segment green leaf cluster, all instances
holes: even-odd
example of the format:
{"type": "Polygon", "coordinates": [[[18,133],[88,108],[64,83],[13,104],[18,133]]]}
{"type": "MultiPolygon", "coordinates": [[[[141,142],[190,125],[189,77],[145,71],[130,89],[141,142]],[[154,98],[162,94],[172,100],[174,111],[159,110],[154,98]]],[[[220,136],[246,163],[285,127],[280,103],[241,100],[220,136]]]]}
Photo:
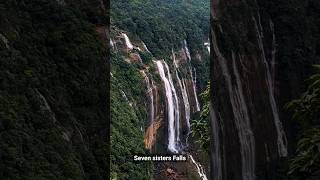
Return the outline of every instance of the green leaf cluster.
{"type": "Polygon", "coordinates": [[[294,178],[299,179],[311,179],[320,177],[320,113],[319,115],[320,109],[320,65],[315,66],[318,72],[310,77],[308,81],[310,84],[306,92],[298,99],[294,100],[287,104],[287,108],[291,111],[293,115],[293,119],[297,120],[300,124],[302,128],[301,131],[301,136],[298,142],[297,146],[296,155],[291,159],[290,164],[290,168],[289,172],[294,178]]]}

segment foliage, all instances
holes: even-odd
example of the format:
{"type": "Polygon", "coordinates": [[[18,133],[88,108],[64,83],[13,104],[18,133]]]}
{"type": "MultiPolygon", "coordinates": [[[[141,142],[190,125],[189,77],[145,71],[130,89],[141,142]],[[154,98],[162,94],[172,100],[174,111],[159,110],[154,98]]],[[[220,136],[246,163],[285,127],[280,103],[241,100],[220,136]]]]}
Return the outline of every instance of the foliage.
{"type": "Polygon", "coordinates": [[[297,147],[297,156],[293,157],[291,161],[289,174],[291,174],[295,177],[299,179],[308,179],[316,177],[320,178],[320,119],[319,115],[320,109],[320,66],[315,66],[319,73],[312,75],[309,79],[310,84],[307,91],[298,99],[294,100],[287,104],[287,108],[293,112],[293,118],[298,121],[301,125],[302,129],[302,136],[299,141],[297,147]]]}
{"type": "Polygon", "coordinates": [[[111,178],[120,179],[144,179],[149,180],[150,178],[149,172],[151,164],[145,163],[137,163],[133,161],[133,156],[146,154],[143,142],[143,132],[142,127],[145,127],[146,113],[143,102],[144,98],[141,98],[145,91],[141,86],[143,82],[143,78],[139,73],[135,65],[125,61],[123,56],[116,54],[112,54],[111,60],[112,72],[113,76],[111,79],[111,117],[112,121],[111,126],[111,178]]]}
{"type": "MultiPolygon", "coordinates": [[[[29,180],[40,179],[95,179],[99,180],[107,179],[108,160],[107,139],[108,132],[107,109],[106,103],[107,97],[107,79],[105,58],[106,58],[105,48],[95,32],[95,25],[89,20],[91,16],[87,14],[87,10],[81,11],[76,6],[60,5],[57,1],[45,0],[32,0],[24,1],[7,0],[0,2],[0,33],[8,39],[9,48],[6,47],[1,39],[0,44],[0,130],[0,179],[16,180],[21,179],[29,180]]],[[[86,8],[97,9],[93,5],[86,8]]]]}
{"type": "Polygon", "coordinates": [[[292,159],[290,166],[290,169],[289,174],[293,174],[298,177],[300,178],[307,179],[312,177],[315,176],[319,177],[320,165],[320,128],[314,128],[306,130],[303,134],[302,139],[299,140],[298,145],[298,150],[297,148],[298,155],[292,159]]]}
{"type": "Polygon", "coordinates": [[[210,142],[210,128],[209,130],[210,124],[210,114],[209,110],[210,96],[210,84],[209,82],[206,89],[202,94],[201,92],[200,96],[203,101],[203,108],[202,108],[200,113],[200,117],[192,121],[191,127],[192,129],[192,133],[193,137],[199,138],[197,142],[201,144],[202,148],[209,152],[210,142]]]}
{"type": "Polygon", "coordinates": [[[210,10],[209,1],[205,0],[190,1],[190,2],[176,0],[172,1],[146,0],[137,0],[133,1],[129,0],[122,0],[111,3],[111,23],[122,29],[126,30],[140,38],[147,44],[150,51],[158,58],[162,57],[171,53],[172,48],[176,49],[181,47],[181,43],[185,38],[188,42],[191,50],[199,50],[199,48],[203,46],[203,42],[208,39],[209,33],[209,18],[210,10]]]}

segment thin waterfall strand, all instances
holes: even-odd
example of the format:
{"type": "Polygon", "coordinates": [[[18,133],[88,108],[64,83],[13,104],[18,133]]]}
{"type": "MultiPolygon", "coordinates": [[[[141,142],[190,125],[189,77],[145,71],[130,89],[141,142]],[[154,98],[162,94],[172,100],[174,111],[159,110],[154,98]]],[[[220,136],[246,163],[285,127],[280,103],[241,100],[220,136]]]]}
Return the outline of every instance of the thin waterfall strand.
{"type": "MultiPolygon", "coordinates": [[[[164,83],[165,91],[167,102],[167,109],[168,129],[168,150],[171,152],[176,153],[180,152],[176,146],[177,142],[177,138],[176,127],[175,128],[176,122],[176,121],[180,120],[175,118],[177,118],[177,113],[175,112],[177,108],[176,104],[177,100],[173,99],[176,98],[176,94],[173,93],[175,93],[174,86],[172,86],[169,80],[165,74],[165,72],[163,64],[166,62],[162,61],[155,61],[156,64],[161,78],[164,83]]],[[[169,70],[166,65],[167,74],[169,77],[170,73],[169,70]]]]}

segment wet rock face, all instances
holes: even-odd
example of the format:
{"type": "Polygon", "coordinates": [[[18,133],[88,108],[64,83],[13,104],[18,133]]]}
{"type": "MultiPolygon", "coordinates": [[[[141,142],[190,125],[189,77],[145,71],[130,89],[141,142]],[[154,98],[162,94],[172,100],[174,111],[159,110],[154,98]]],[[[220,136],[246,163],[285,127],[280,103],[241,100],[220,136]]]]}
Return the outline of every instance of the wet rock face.
{"type": "MultiPolygon", "coordinates": [[[[274,73],[275,59],[274,55],[275,49],[275,40],[272,21],[264,13],[260,11],[255,1],[248,1],[246,4],[239,0],[225,0],[214,3],[215,17],[212,23],[212,45],[213,77],[212,81],[213,107],[217,118],[211,120],[218,124],[219,129],[220,151],[219,157],[221,157],[222,179],[235,180],[266,179],[272,179],[273,175],[270,170],[273,162],[278,160],[282,156],[287,156],[286,140],[281,121],[278,114],[278,107],[276,103],[274,92],[275,86],[274,73]]],[[[221,179],[221,177],[217,178],[212,170],[212,179],[221,179]]],[[[218,164],[213,158],[212,163],[218,164]]]]}

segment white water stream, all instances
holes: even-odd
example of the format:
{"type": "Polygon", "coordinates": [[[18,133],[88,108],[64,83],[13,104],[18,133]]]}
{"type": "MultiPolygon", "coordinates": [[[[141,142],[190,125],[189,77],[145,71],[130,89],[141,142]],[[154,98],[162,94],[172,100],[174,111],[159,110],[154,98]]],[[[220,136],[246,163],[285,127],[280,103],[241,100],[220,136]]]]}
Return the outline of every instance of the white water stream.
{"type": "Polygon", "coordinates": [[[210,43],[206,42],[205,44],[204,42],[204,45],[207,49],[210,54],[210,43]]]}
{"type": "Polygon", "coordinates": [[[174,153],[178,153],[179,151],[179,147],[177,147],[177,140],[179,140],[179,131],[176,131],[177,129],[176,125],[179,124],[179,111],[178,100],[177,96],[176,91],[173,85],[171,76],[167,64],[163,61],[156,61],[156,64],[161,78],[164,83],[166,95],[167,103],[167,108],[168,128],[168,148],[170,152],[174,153]],[[165,70],[166,68],[167,74],[166,76],[165,70]],[[165,69],[164,67],[163,65],[165,65],[165,69]]]}
{"type": "Polygon", "coordinates": [[[143,41],[143,46],[145,50],[149,53],[151,53],[144,42],[143,41]]]}
{"type": "MultiPolygon", "coordinates": [[[[166,97],[167,107],[168,129],[168,150],[173,153],[178,153],[184,150],[181,145],[180,136],[180,112],[179,99],[173,81],[168,64],[163,60],[159,60],[155,61],[161,78],[164,84],[166,97]]],[[[191,132],[190,125],[190,105],[187,92],[185,81],[180,79],[179,74],[180,73],[178,67],[175,57],[175,55],[172,50],[172,55],[175,74],[176,81],[181,93],[182,97],[186,123],[188,128],[188,136],[191,132]]],[[[196,162],[191,154],[188,154],[188,156],[196,168],[199,175],[202,180],[207,180],[205,172],[202,166],[197,162],[196,162]]],[[[200,106],[197,98],[196,89],[196,73],[194,77],[192,74],[191,68],[189,68],[191,74],[192,82],[193,89],[196,103],[196,110],[200,112],[200,106]]],[[[147,83],[147,87],[151,85],[147,83]]],[[[188,143],[186,138],[186,140],[186,146],[188,143]]],[[[146,79],[145,77],[145,81],[149,81],[146,79]]],[[[187,48],[186,45],[185,43],[185,48],[187,48]]]]}
{"type": "MultiPolygon", "coordinates": [[[[232,67],[236,80],[235,86],[232,82],[231,76],[228,68],[226,60],[221,53],[216,43],[213,43],[213,49],[218,57],[217,59],[217,63],[222,71],[227,87],[230,101],[232,108],[234,119],[238,134],[240,145],[242,176],[243,180],[255,180],[255,142],[253,134],[251,127],[249,115],[246,103],[244,98],[242,86],[239,73],[236,66],[235,61],[234,53],[232,53],[233,66],[232,67]]],[[[214,42],[216,41],[214,32],[213,37],[214,42]]],[[[220,177],[215,177],[216,179],[220,177]]]]}
{"type": "Polygon", "coordinates": [[[149,112],[150,116],[150,123],[153,123],[154,121],[154,112],[155,114],[154,107],[154,100],[153,93],[154,85],[152,79],[150,80],[148,76],[145,72],[146,71],[141,71],[145,79],[144,79],[147,86],[147,95],[150,101],[150,108],[149,112]],[[151,80],[151,84],[150,82],[151,80]]]}
{"type": "Polygon", "coordinates": [[[181,80],[178,73],[179,72],[178,67],[173,50],[172,49],[172,53],[173,63],[175,67],[176,78],[178,81],[178,85],[179,83],[180,90],[182,94],[184,109],[185,113],[185,117],[188,128],[188,135],[190,132],[190,106],[188,98],[188,96],[185,83],[186,82],[182,81],[181,80]]]}
{"type": "Polygon", "coordinates": [[[183,43],[183,47],[185,51],[186,55],[188,59],[188,61],[191,61],[190,51],[189,51],[186,40],[184,40],[183,43]]]}
{"type": "Polygon", "coordinates": [[[202,180],[208,180],[208,179],[203,168],[200,164],[196,162],[191,154],[188,154],[188,156],[191,160],[194,165],[196,166],[197,170],[197,171],[199,175],[202,180]]]}
{"type": "Polygon", "coordinates": [[[268,89],[269,97],[269,99],[273,114],[274,118],[274,121],[277,132],[278,137],[277,138],[278,152],[280,157],[286,157],[288,152],[287,151],[287,141],[286,136],[283,129],[282,124],[280,120],[276,103],[274,95],[274,90],[272,78],[269,66],[266,57],[264,50],[263,43],[263,35],[262,28],[260,20],[260,16],[258,13],[258,23],[254,17],[253,16],[253,20],[255,23],[256,32],[257,34],[259,47],[262,53],[262,58],[266,73],[266,81],[268,89]]]}
{"type": "Polygon", "coordinates": [[[128,36],[126,35],[128,34],[122,33],[123,38],[124,37],[126,45],[128,49],[132,50],[134,47],[131,42],[128,36]]]}
{"type": "Polygon", "coordinates": [[[196,78],[196,72],[194,68],[194,72],[195,76],[193,76],[193,72],[190,67],[189,70],[192,80],[192,83],[194,94],[196,105],[196,111],[200,111],[200,106],[197,95],[196,88],[196,81],[197,83],[196,78]]]}

